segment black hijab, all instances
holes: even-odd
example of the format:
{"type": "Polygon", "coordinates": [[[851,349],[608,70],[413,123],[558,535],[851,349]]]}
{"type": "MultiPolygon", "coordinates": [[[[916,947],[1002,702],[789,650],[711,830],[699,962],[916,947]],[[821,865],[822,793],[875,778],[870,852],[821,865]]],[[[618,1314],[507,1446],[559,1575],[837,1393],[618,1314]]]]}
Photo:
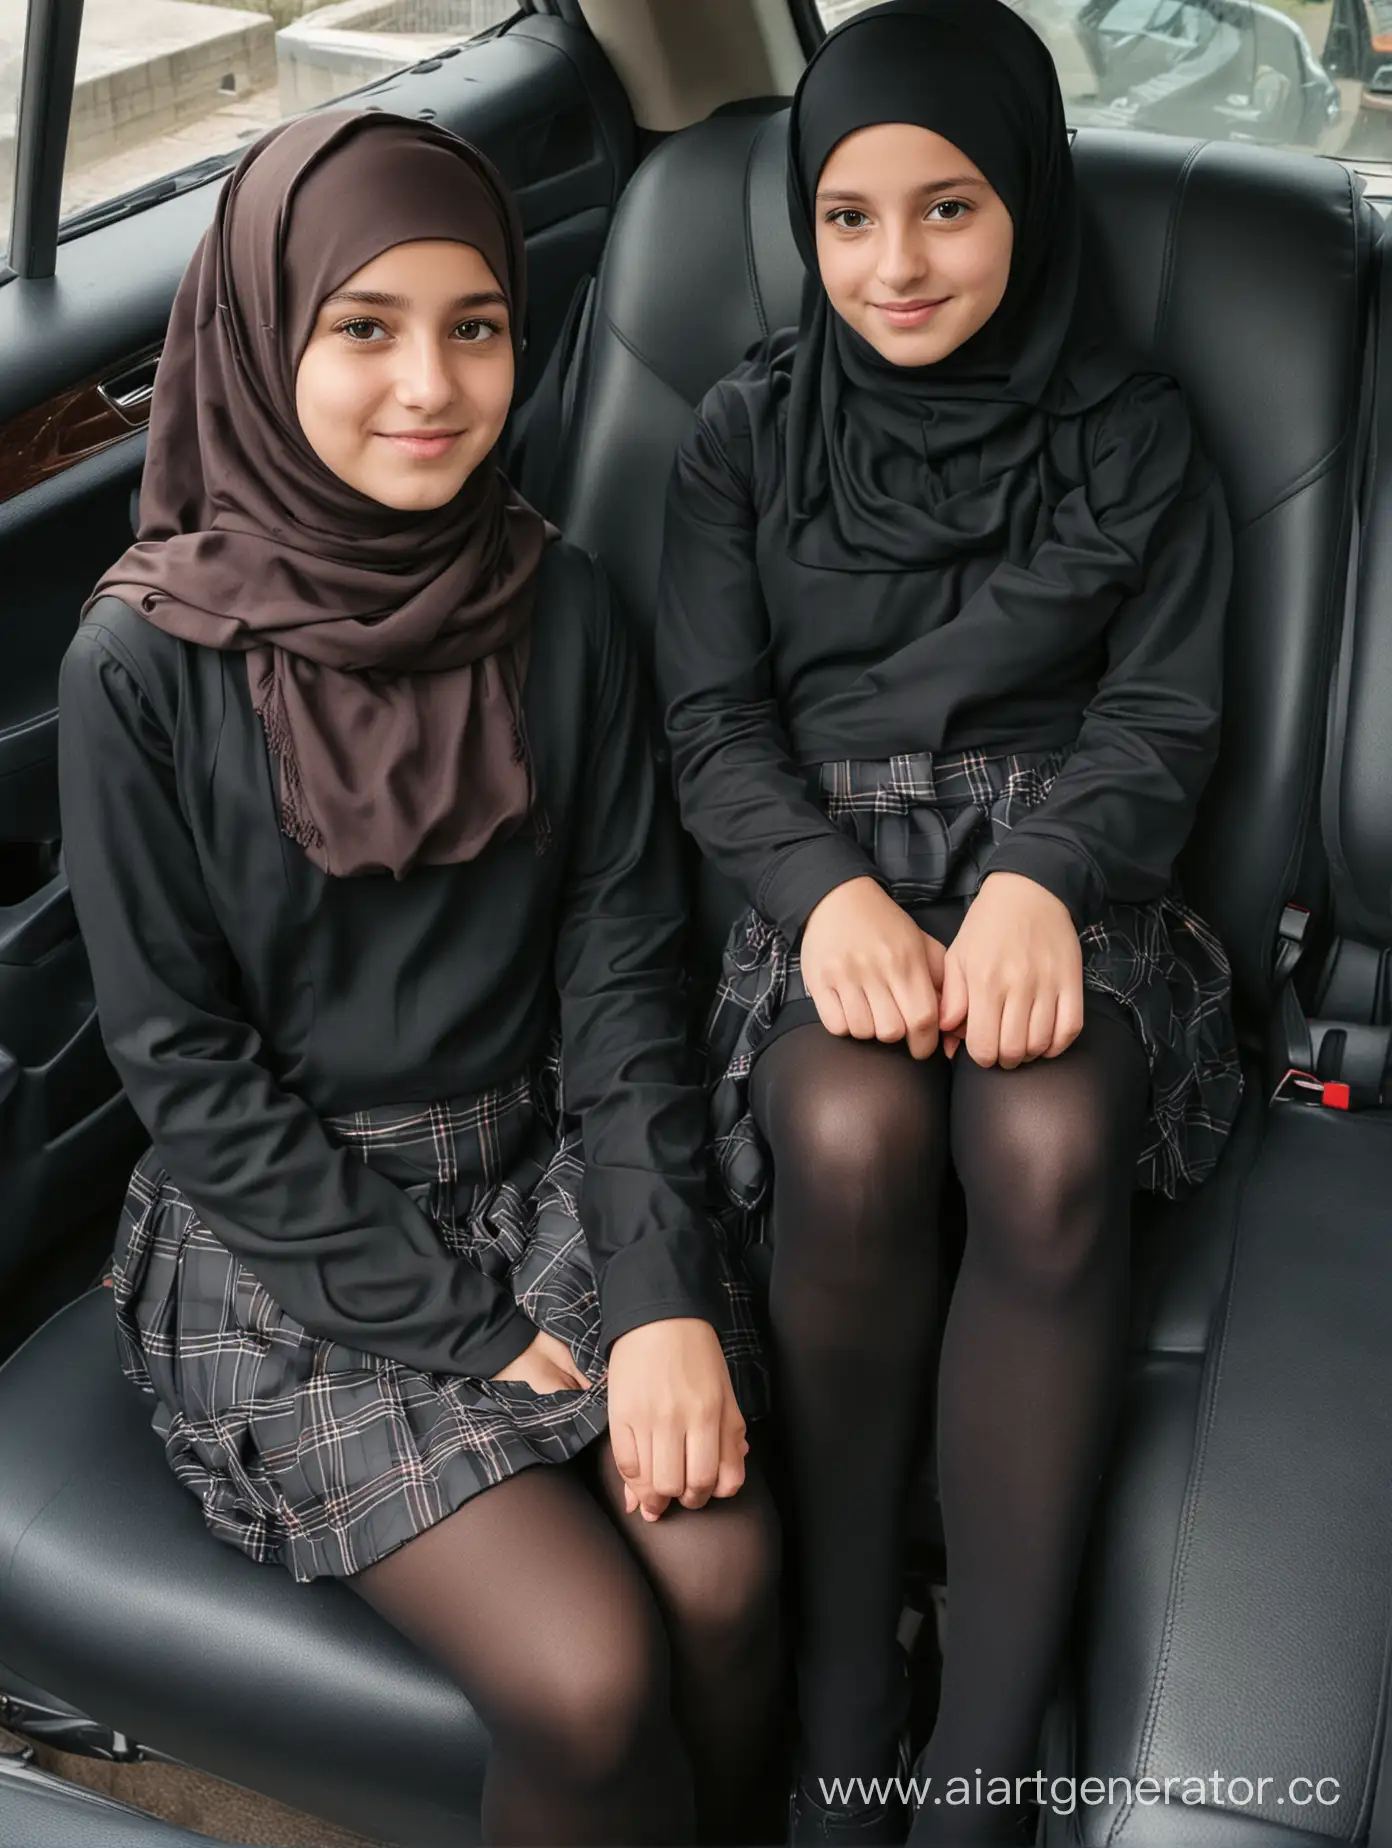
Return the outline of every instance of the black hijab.
{"type": "Polygon", "coordinates": [[[1078,300],[1082,234],[1062,99],[1052,59],[1037,34],[1000,0],[890,0],[848,21],[824,41],[802,77],[791,109],[787,184],[792,230],[809,273],[788,398],[787,465],[790,552],[802,564],[845,571],[908,571],[992,548],[1006,528],[1013,486],[1045,446],[1051,417],[1077,415],[1099,404],[1142,368],[1100,342],[1086,326],[1078,300]],[[1011,272],[1003,302],[985,326],[947,358],[931,366],[904,368],[884,358],[834,311],[820,282],[815,245],[815,194],[821,171],[836,145],[857,129],[888,122],[912,123],[945,137],[978,167],[1005,204],[1015,228],[1011,272]]]}

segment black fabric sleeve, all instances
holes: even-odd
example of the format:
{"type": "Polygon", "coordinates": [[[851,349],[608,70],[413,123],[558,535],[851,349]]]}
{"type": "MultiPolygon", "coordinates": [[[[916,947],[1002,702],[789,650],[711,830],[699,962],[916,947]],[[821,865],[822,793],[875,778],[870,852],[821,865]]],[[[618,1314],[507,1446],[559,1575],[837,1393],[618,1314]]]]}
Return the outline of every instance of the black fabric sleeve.
{"type": "Polygon", "coordinates": [[[1165,892],[1218,750],[1225,615],[1233,568],[1231,530],[1220,485],[1205,458],[1196,454],[1182,397],[1169,381],[1149,380],[1098,421],[1088,493],[1088,531],[1068,534],[1075,556],[1106,566],[1108,581],[1122,583],[1123,594],[1105,632],[1105,666],[1069,757],[1044,802],[1024,816],[991,858],[990,871],[1011,871],[1033,879],[1066,903],[1079,929],[1096,919],[1107,902],[1145,902],[1165,892]]]}
{"type": "Polygon", "coordinates": [[[670,797],[658,778],[633,646],[612,608],[605,579],[593,566],[595,643],[589,692],[588,783],[578,835],[572,844],[555,961],[561,1012],[566,1109],[580,1118],[586,1159],[580,1214],[598,1278],[605,1348],[634,1327],[670,1318],[697,1317],[718,1325],[721,1300],[704,1161],[707,1105],[687,1040],[682,965],[687,913],[680,839],[670,797]]]}
{"type": "Polygon", "coordinates": [[[278,1083],[262,1058],[262,1038],[239,1012],[237,971],[205,890],[195,844],[181,811],[168,716],[162,717],[117,639],[90,623],[80,630],[65,658],[60,683],[60,790],[66,867],[92,970],[105,1045],[160,1160],[216,1236],[249,1267],[282,1308],[314,1334],[427,1371],[490,1377],[525,1348],[536,1333],[505,1288],[446,1254],[429,1222],[404,1193],[355,1154],[333,1143],[312,1108],[278,1083]]]}
{"type": "Polygon", "coordinates": [[[809,794],[788,749],[770,671],[770,632],[755,556],[755,516],[751,489],[732,463],[720,429],[722,400],[713,394],[678,453],[668,495],[657,620],[656,661],[683,820],[708,857],[741,886],[752,904],[795,942],[815,906],[835,887],[859,876],[881,877],[869,856],[827,817],[809,794]]]}

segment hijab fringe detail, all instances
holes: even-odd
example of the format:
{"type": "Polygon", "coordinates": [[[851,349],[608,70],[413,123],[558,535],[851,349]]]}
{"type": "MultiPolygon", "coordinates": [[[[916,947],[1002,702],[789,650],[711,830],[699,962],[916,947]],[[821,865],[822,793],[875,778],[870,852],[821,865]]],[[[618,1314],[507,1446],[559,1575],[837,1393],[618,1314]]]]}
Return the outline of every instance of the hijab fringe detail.
{"type": "Polygon", "coordinates": [[[269,750],[279,770],[282,832],[303,850],[310,859],[322,866],[326,859],[326,843],[308,808],[298,766],[293,734],[280,690],[280,684],[273,667],[252,690],[253,704],[261,719],[269,750]]]}

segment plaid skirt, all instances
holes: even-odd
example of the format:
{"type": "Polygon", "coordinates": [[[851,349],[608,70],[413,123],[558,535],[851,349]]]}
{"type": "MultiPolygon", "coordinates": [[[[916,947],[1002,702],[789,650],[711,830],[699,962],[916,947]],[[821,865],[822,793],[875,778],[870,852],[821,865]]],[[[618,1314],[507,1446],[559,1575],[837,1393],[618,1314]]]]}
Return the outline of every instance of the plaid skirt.
{"type": "MultiPolygon", "coordinates": [[[[1175,1198],[1194,1187],[1211,1172],[1236,1117],[1243,1083],[1231,1010],[1231,974],[1226,954],[1213,932],[1173,892],[1147,904],[1109,904],[1100,919],[1080,933],[1085,988],[1108,998],[1137,1032],[1151,1068],[1150,1108],[1137,1166],[1137,1187],[1175,1198]]],[[[989,869],[992,855],[1020,815],[1041,804],[1070,752],[1064,749],[997,756],[905,754],[887,760],[830,762],[819,767],[820,803],[830,818],[861,844],[885,878],[892,896],[907,909],[972,898],[989,869]]],[[[785,1008],[811,1009],[796,947],[753,908],[737,919],[726,946],[720,983],[707,1027],[714,1160],[742,1238],[758,1240],[771,1177],[769,1155],[749,1108],[749,1073],[785,1008]]]]}
{"type": "MultiPolygon", "coordinates": [[[[553,1057],[543,1070],[479,1096],[430,1105],[372,1109],[327,1120],[330,1134],[400,1185],[430,1219],[449,1253],[509,1285],[524,1315],[565,1343],[592,1387],[541,1395],[523,1383],[427,1373],[313,1335],[280,1308],[252,1273],[214,1237],[152,1151],[138,1164],[129,1187],[112,1270],[119,1352],[126,1376],[157,1401],[153,1420],[176,1478],[199,1498],[209,1530],[260,1562],[281,1563],[300,1581],[356,1573],[458,1509],[474,1495],[530,1466],[570,1460],[607,1428],[606,1387],[597,1289],[578,1210],[584,1155],[576,1126],[562,1115],[553,1057]]],[[[725,1299],[721,1339],[741,1408],[750,1419],[764,1411],[766,1384],[748,1285],[721,1247],[720,1262],[725,1299]]]]}

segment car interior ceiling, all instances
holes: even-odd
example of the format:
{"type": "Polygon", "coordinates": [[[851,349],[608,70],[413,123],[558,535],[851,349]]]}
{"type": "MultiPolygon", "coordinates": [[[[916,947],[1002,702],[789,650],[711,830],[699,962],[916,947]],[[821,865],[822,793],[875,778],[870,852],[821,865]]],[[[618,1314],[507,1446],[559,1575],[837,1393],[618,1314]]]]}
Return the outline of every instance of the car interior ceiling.
{"type": "Polygon", "coordinates": [[[755,0],[749,5],[672,6],[660,0],[581,0],[583,19],[620,78],[639,129],[668,133],[693,125],[717,108],[743,99],[791,94],[806,57],[784,0],[755,0]]]}
{"type": "MultiPolygon", "coordinates": [[[[1187,1202],[1138,1211],[1127,1400],[1090,1551],[1069,1665],[1046,1732],[1049,1769],[1082,1777],[1185,1775],[1193,1765],[1270,1777],[1337,1776],[1371,1848],[1392,1848],[1387,1589],[1392,1582],[1392,1488],[1386,1408],[1392,1401],[1392,1110],[1383,1105],[1392,1007],[1392,274],[1346,167],[1330,159],[1084,128],[1073,151],[1101,289],[1118,336],[1181,380],[1225,483],[1237,538],[1223,748],[1183,870],[1187,890],[1221,933],[1234,964],[1249,1082],[1242,1118],[1214,1179],[1187,1202]]],[[[83,956],[56,853],[55,673],[87,587],[125,540],[145,442],[138,432],[0,501],[7,673],[0,685],[0,1616],[0,1726],[101,1758],[149,1752],[379,1840],[427,1848],[476,1839],[486,1736],[458,1689],[339,1584],[295,1585],[211,1540],[115,1366],[101,1272],[126,1171],[143,1140],[101,1056],[83,956]]],[[[378,86],[375,104],[433,116],[480,142],[519,191],[537,299],[529,385],[554,393],[526,437],[551,517],[604,562],[644,648],[653,622],[666,473],[698,400],[764,334],[795,319],[802,276],[784,210],[785,104],[805,52],[786,0],[579,0],[378,86]]],[[[26,360],[0,373],[0,425],[157,347],[178,278],[213,209],[209,184],[64,244],[58,282],[0,286],[0,348],[26,360]]],[[[1047,1823],[1047,1842],[1307,1846],[1330,1840],[1314,1810],[1127,1806],[1124,1795],[1047,1823]]],[[[0,1847],[194,1842],[0,1756],[0,1847]]],[[[732,889],[693,857],[696,958],[708,972],[736,906],[732,889]]],[[[929,1478],[915,1526],[937,1558],[929,1478]]]]}

